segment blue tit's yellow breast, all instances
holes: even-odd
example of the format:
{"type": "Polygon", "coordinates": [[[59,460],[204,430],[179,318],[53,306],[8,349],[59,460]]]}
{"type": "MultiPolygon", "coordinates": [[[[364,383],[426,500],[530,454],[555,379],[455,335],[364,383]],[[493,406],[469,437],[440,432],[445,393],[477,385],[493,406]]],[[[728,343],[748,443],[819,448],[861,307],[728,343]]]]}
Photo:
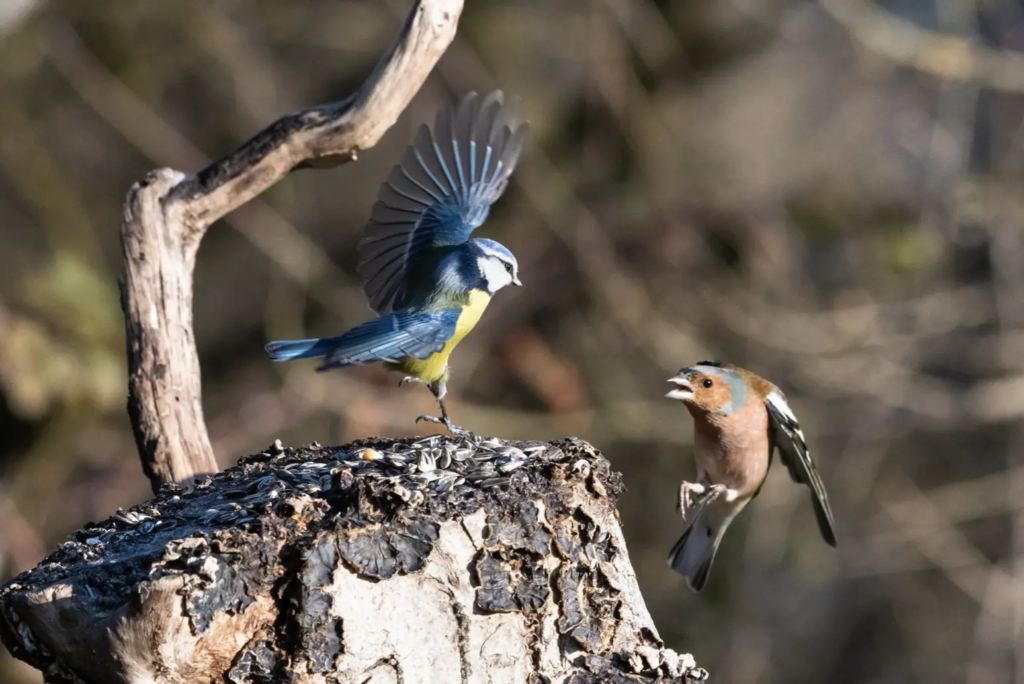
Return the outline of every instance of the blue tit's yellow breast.
{"type": "Polygon", "coordinates": [[[452,339],[448,344],[452,348],[478,323],[484,312],[491,298],[487,292],[480,290],[471,290],[469,297],[469,303],[463,308],[456,325],[456,330],[452,339]]]}
{"type": "Polygon", "coordinates": [[[478,323],[486,308],[491,298],[487,292],[480,290],[474,290],[470,292],[468,303],[463,307],[457,321],[454,334],[440,351],[425,359],[404,359],[398,366],[403,372],[429,383],[437,381],[446,375],[448,359],[451,353],[456,346],[473,328],[478,323]]]}

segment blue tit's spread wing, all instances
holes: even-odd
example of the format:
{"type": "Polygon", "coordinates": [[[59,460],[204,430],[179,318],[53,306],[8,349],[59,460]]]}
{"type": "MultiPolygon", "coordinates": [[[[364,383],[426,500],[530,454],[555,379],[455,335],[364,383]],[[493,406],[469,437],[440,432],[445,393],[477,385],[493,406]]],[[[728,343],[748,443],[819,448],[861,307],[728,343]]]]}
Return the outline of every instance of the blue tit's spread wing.
{"type": "Polygon", "coordinates": [[[836,546],[835,525],[827,494],[818,472],[810,456],[804,436],[798,422],[781,390],[773,388],[765,402],[769,413],[772,444],[778,447],[781,460],[787,467],[793,481],[810,487],[817,520],[823,539],[832,546],[836,546]]]}
{"type": "Polygon", "coordinates": [[[467,95],[455,109],[445,108],[438,115],[432,131],[424,126],[381,188],[359,248],[364,290],[373,309],[381,314],[387,314],[408,303],[410,296],[408,289],[410,272],[436,247],[463,244],[486,219],[490,206],[502,195],[528,135],[528,125],[517,121],[518,99],[505,103],[502,92],[496,91],[482,100],[474,92],[467,95]]]}
{"type": "Polygon", "coordinates": [[[446,342],[453,337],[461,311],[457,308],[431,313],[401,311],[369,321],[337,337],[324,340],[330,343],[324,353],[324,361],[319,370],[378,361],[398,361],[407,357],[424,359],[442,350],[446,342]]]}

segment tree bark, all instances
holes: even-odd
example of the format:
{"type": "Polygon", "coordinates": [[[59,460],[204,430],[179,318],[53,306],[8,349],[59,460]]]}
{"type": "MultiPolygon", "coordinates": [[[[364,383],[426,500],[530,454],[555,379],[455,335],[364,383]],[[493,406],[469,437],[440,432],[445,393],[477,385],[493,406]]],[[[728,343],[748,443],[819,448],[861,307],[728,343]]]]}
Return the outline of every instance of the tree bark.
{"type": "Polygon", "coordinates": [[[194,175],[167,169],[157,169],[129,190],[121,231],[126,271],[121,280],[122,306],[125,314],[129,373],[129,412],[143,468],[156,492],[162,484],[187,482],[197,476],[218,471],[203,417],[200,372],[192,325],[192,282],[196,253],[207,228],[215,221],[261,193],[296,168],[327,168],[354,160],[359,150],[372,147],[397,120],[454,37],[463,0],[417,0],[400,34],[360,90],[343,101],[304,109],[283,117],[230,154],[194,175]]]}
{"type": "Polygon", "coordinates": [[[590,445],[576,439],[557,443],[508,443],[495,439],[430,437],[395,441],[369,440],[338,448],[270,449],[196,485],[165,487],[155,499],[78,532],[43,563],[0,590],[0,635],[11,652],[44,671],[48,682],[68,684],[232,683],[393,684],[702,681],[707,675],[688,657],[664,648],[640,595],[614,508],[622,479],[590,445]]]}

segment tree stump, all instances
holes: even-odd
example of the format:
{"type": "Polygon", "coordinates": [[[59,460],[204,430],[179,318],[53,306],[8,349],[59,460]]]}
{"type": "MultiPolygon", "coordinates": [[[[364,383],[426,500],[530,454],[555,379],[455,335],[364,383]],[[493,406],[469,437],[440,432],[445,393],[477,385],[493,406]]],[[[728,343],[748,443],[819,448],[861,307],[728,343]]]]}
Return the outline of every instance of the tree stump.
{"type": "Polygon", "coordinates": [[[166,485],[154,499],[78,531],[50,557],[0,590],[0,635],[12,653],[44,671],[48,682],[71,684],[227,683],[393,684],[701,681],[708,676],[690,657],[664,648],[639,592],[615,510],[622,479],[596,450],[583,441],[512,443],[492,438],[433,437],[396,440],[372,439],[340,447],[271,448],[190,486],[166,485]]]}

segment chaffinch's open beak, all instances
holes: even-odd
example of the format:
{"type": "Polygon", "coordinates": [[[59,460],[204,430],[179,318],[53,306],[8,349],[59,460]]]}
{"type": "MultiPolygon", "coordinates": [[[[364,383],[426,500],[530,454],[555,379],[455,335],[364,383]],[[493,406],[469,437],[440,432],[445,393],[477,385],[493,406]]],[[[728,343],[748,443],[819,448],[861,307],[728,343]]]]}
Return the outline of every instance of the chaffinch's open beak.
{"type": "Polygon", "coordinates": [[[688,377],[687,369],[683,369],[679,374],[667,381],[677,386],[676,388],[668,392],[665,396],[670,399],[681,400],[685,401],[694,397],[694,392],[693,387],[688,377]]]}
{"type": "Polygon", "coordinates": [[[516,286],[522,286],[522,283],[517,276],[514,276],[512,280],[512,284],[516,286]]]}

